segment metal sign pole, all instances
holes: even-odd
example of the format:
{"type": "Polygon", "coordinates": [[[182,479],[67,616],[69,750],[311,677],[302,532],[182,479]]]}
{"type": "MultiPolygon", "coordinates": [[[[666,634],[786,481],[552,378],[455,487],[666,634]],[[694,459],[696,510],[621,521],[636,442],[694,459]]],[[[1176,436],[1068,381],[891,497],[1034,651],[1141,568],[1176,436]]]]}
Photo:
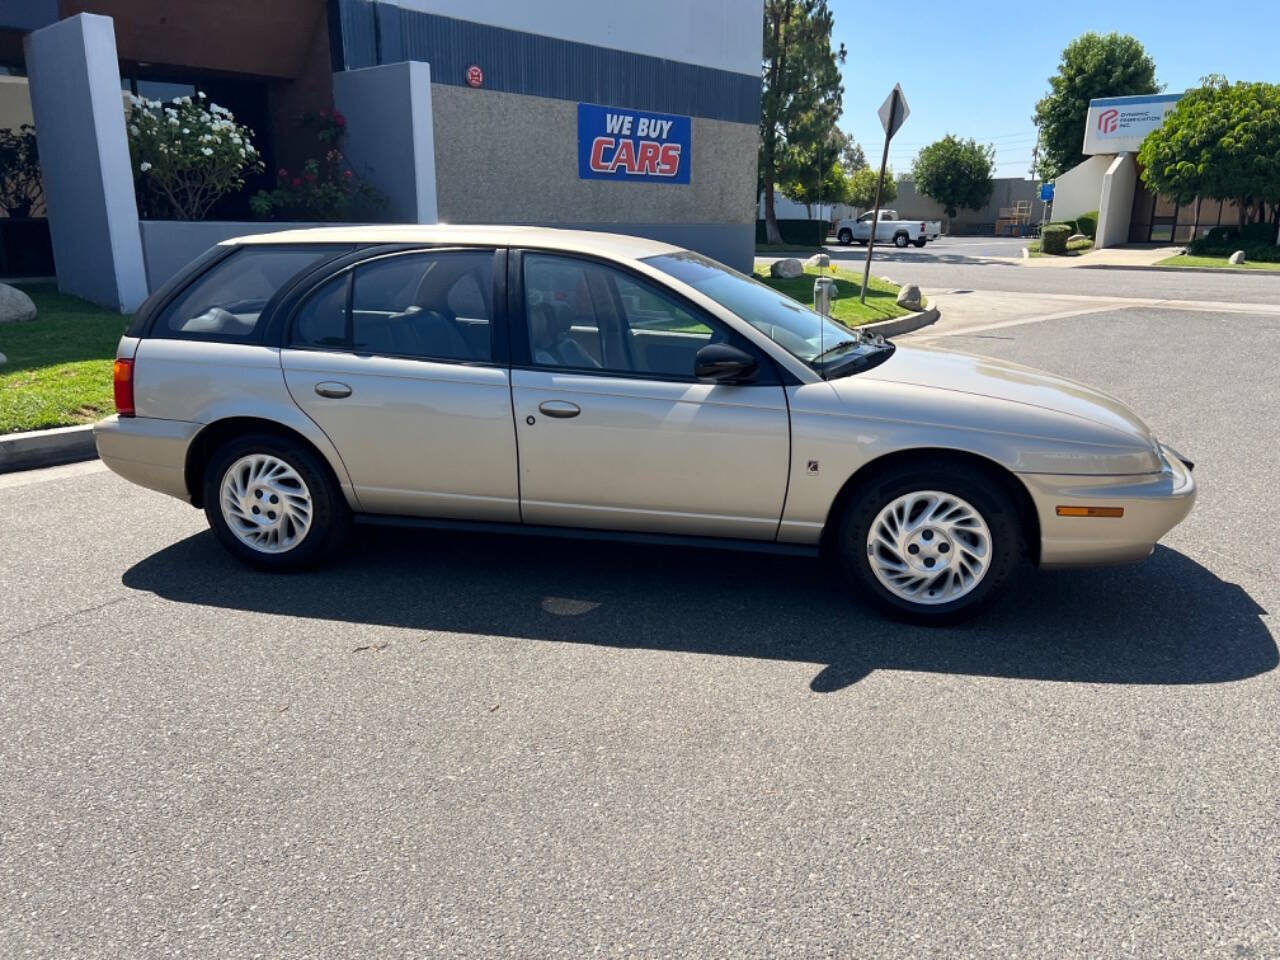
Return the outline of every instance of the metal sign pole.
{"type": "Polygon", "coordinates": [[[865,305],[871,263],[875,242],[881,199],[881,192],[887,167],[887,157],[891,138],[895,130],[894,120],[897,114],[899,97],[899,90],[896,85],[891,95],[891,103],[889,113],[890,121],[886,128],[886,133],[879,178],[878,178],[874,204],[874,212],[869,233],[868,246],[864,267],[863,279],[860,294],[860,302],[865,305]]]}

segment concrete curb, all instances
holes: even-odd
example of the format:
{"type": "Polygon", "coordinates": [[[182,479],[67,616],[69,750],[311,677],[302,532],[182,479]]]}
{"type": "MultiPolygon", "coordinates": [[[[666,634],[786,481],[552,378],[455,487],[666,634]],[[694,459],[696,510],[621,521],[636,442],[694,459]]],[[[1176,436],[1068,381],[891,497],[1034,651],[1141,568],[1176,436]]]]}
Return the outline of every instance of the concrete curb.
{"type": "Polygon", "coordinates": [[[1280,278],[1280,270],[1252,269],[1232,267],[1165,266],[1154,265],[1081,264],[1078,269],[1107,270],[1143,270],[1157,272],[1186,273],[1253,275],[1272,275],[1280,278]]]}
{"type": "Polygon", "coordinates": [[[93,424],[0,435],[0,473],[41,468],[97,458],[97,451],[93,436],[93,424]]]}
{"type": "Polygon", "coordinates": [[[886,337],[912,332],[936,322],[940,314],[938,307],[930,307],[925,310],[893,319],[870,324],[861,325],[855,329],[879,334],[886,337]]]}

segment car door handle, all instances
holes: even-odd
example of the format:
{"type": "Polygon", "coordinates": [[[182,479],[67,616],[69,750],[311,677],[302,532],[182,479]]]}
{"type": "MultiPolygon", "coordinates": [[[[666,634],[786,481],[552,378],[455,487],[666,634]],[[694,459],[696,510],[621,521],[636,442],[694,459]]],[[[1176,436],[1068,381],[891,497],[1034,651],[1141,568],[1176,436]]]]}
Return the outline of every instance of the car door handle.
{"type": "Polygon", "coordinates": [[[315,384],[315,393],[323,397],[336,399],[349,397],[352,392],[351,387],[345,383],[334,381],[325,381],[315,384]]]}
{"type": "Polygon", "coordinates": [[[549,417],[565,419],[577,416],[581,411],[579,405],[566,401],[544,401],[539,406],[540,412],[549,417]]]}

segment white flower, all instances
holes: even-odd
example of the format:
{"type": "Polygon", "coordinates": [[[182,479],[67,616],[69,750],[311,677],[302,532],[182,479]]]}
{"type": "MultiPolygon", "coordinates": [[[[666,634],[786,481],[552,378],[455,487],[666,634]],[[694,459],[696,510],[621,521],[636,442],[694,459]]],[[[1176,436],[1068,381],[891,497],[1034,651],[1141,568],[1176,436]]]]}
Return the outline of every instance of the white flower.
{"type": "Polygon", "coordinates": [[[197,91],[197,94],[198,98],[202,99],[206,99],[206,94],[202,91],[197,91]]]}
{"type": "Polygon", "coordinates": [[[186,127],[182,127],[181,132],[185,135],[190,133],[190,129],[186,127]]]}
{"type": "Polygon", "coordinates": [[[179,125],[179,120],[175,117],[168,117],[168,124],[175,127],[179,125]]]}
{"type": "Polygon", "coordinates": [[[206,147],[201,149],[201,153],[206,156],[212,156],[213,152],[212,148],[206,147]]]}
{"type": "Polygon", "coordinates": [[[130,135],[135,137],[139,135],[139,127],[135,124],[130,124],[128,128],[130,135]]]}
{"type": "Polygon", "coordinates": [[[146,161],[142,161],[139,166],[140,171],[144,173],[148,171],[152,168],[152,164],[146,161]]]}

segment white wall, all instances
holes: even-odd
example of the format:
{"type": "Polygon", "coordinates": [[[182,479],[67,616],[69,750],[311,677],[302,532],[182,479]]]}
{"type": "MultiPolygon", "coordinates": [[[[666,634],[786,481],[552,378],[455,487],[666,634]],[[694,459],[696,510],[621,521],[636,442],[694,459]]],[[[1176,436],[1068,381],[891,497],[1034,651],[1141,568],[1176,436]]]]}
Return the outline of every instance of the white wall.
{"type": "Polygon", "coordinates": [[[1052,220],[1068,220],[1099,209],[1103,179],[1114,158],[1107,155],[1099,155],[1090,157],[1070,170],[1058,176],[1055,181],[1052,209],[1052,220]]]}
{"type": "Polygon", "coordinates": [[[763,39],[763,0],[649,0],[643,3],[626,3],[619,0],[389,0],[403,8],[510,29],[751,75],[759,76],[763,39]]]}
{"type": "Polygon", "coordinates": [[[1103,179],[1099,209],[1099,216],[1095,246],[1101,248],[1116,246],[1128,242],[1134,194],[1137,177],[1137,168],[1133,153],[1123,153],[1114,157],[1103,179]]]}

